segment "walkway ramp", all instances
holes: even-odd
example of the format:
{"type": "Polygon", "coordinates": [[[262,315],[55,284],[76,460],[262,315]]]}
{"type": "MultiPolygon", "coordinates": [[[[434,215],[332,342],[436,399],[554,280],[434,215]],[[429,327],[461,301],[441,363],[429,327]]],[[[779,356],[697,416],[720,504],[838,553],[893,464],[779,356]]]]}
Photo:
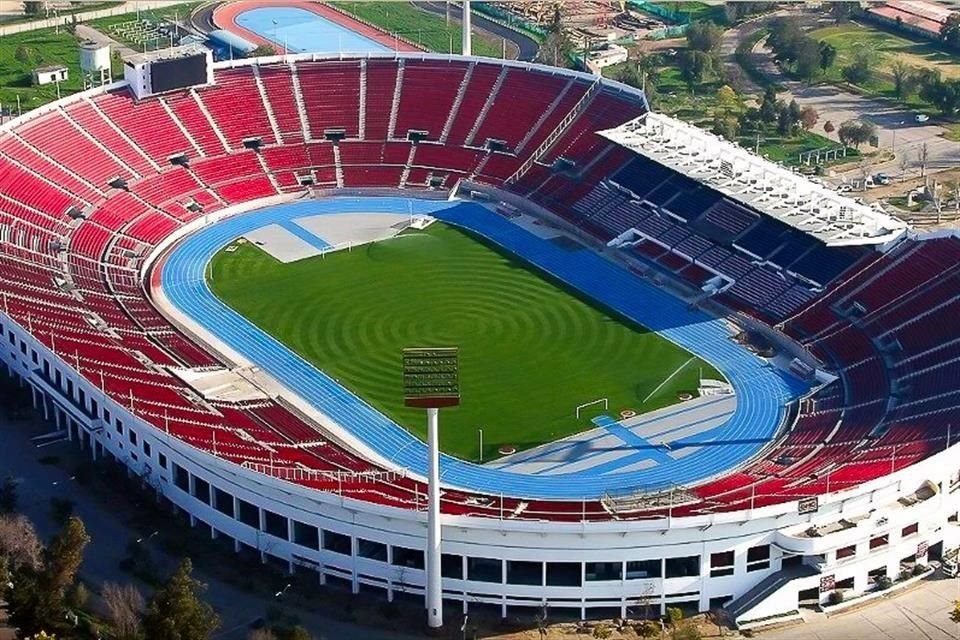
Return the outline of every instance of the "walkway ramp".
{"type": "Polygon", "coordinates": [[[809,583],[818,583],[819,570],[806,564],[785,568],[767,577],[743,595],[729,603],[725,609],[732,620],[738,625],[769,618],[774,618],[794,612],[798,609],[799,591],[809,587],[809,583]]]}

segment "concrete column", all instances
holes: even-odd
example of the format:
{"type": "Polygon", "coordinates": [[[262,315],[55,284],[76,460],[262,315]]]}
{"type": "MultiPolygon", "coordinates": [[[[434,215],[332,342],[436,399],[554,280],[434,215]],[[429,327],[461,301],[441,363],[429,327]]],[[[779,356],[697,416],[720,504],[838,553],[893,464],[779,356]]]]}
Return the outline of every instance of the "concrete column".
{"type": "Polygon", "coordinates": [[[428,441],[428,527],[426,561],[426,580],[425,589],[428,627],[435,629],[443,626],[441,562],[440,484],[439,475],[439,451],[438,420],[439,412],[438,408],[427,408],[428,441]]]}
{"type": "Polygon", "coordinates": [[[463,0],[462,37],[462,55],[467,56],[472,55],[472,29],[471,6],[471,0],[463,0]]]}

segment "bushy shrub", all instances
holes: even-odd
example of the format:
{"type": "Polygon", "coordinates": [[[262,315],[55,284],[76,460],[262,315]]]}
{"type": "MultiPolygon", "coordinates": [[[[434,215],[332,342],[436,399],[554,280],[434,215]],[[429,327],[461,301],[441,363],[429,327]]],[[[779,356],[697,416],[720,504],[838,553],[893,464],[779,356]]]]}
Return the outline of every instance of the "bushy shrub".
{"type": "Polygon", "coordinates": [[[844,592],[839,590],[834,590],[829,594],[828,599],[829,604],[834,605],[841,604],[844,600],[844,592]]]}

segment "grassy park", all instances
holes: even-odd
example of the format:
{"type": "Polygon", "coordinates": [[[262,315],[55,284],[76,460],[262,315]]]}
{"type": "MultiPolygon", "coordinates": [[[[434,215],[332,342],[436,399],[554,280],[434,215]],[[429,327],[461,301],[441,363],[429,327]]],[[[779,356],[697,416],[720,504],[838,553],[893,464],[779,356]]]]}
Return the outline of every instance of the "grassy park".
{"type": "Polygon", "coordinates": [[[611,414],[628,408],[641,413],[675,403],[678,392],[695,390],[700,368],[707,377],[719,377],[712,367],[654,333],[616,316],[548,280],[511,254],[506,254],[455,228],[438,223],[426,230],[349,251],[283,264],[249,243],[215,255],[210,273],[211,290],[226,303],[415,434],[424,436],[423,411],[403,407],[400,361],[402,347],[421,345],[459,345],[462,406],[445,411],[441,445],[446,452],[468,459],[478,458],[477,428],[484,429],[484,460],[496,457],[496,448],[507,443],[521,450],[589,428],[591,413],[575,419],[576,405],[607,396],[611,414]]]}

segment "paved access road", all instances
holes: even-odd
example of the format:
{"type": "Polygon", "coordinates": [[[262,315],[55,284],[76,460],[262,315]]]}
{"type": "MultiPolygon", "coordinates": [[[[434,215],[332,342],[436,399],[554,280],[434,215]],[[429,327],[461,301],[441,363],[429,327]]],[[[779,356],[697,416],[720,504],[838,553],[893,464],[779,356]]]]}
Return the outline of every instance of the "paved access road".
{"type": "Polygon", "coordinates": [[[827,617],[821,614],[812,614],[806,623],[775,631],[760,633],[756,636],[766,640],[953,640],[960,638],[960,626],[951,621],[948,614],[954,600],[960,599],[960,580],[943,578],[925,581],[905,592],[881,599],[856,610],[827,617]]]}

